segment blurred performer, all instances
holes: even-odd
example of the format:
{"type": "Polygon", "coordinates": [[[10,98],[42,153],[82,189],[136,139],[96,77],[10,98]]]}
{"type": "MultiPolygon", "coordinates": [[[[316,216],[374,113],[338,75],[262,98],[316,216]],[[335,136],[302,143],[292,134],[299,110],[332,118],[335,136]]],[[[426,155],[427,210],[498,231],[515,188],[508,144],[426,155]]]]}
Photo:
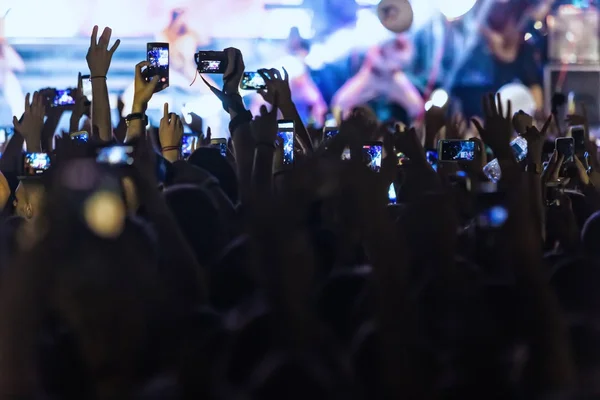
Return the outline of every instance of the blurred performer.
{"type": "Polygon", "coordinates": [[[398,105],[406,112],[411,119],[420,115],[424,109],[424,102],[419,92],[403,71],[409,64],[412,59],[414,51],[413,45],[403,34],[399,34],[391,41],[372,47],[369,51],[363,64],[358,73],[343,85],[333,98],[332,105],[335,111],[344,113],[359,105],[365,104],[382,96],[389,101],[398,105]]]}
{"type": "Polygon", "coordinates": [[[12,115],[19,117],[23,114],[24,110],[23,100],[24,98],[21,86],[15,74],[15,71],[20,72],[25,70],[25,64],[20,56],[8,43],[5,37],[5,20],[9,10],[0,19],[0,91],[10,107],[12,115]]]}
{"type": "MultiPolygon", "coordinates": [[[[319,89],[311,77],[309,69],[305,62],[306,57],[310,49],[310,45],[308,41],[302,39],[297,29],[295,28],[291,30],[287,47],[289,55],[284,57],[273,63],[276,68],[285,67],[289,74],[289,82],[293,100],[303,120],[313,120],[319,127],[325,123],[324,118],[328,110],[328,108],[319,89]]],[[[260,106],[265,102],[257,95],[252,102],[251,111],[255,114],[259,114],[260,106]]]]}
{"type": "Polygon", "coordinates": [[[480,10],[477,6],[459,20],[447,21],[442,14],[432,20],[430,24],[416,34],[415,42],[416,53],[411,72],[419,81],[418,86],[421,91],[427,92],[436,87],[442,87],[456,99],[460,100],[463,114],[468,117],[482,114],[480,97],[487,93],[497,91],[506,84],[517,82],[528,88],[534,100],[537,110],[541,111],[543,107],[543,93],[541,83],[541,66],[535,55],[535,49],[528,43],[524,41],[524,28],[523,21],[529,17],[531,0],[494,0],[488,15],[480,14],[480,10]]]}

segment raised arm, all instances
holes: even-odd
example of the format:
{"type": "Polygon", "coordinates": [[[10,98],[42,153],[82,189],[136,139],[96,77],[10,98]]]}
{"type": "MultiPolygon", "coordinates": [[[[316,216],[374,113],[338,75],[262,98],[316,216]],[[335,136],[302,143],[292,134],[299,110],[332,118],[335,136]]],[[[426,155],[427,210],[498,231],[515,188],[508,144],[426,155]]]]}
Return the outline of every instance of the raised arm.
{"type": "MultiPolygon", "coordinates": [[[[113,55],[121,42],[118,38],[110,49],[108,47],[110,42],[112,30],[106,26],[98,41],[97,37],[98,31],[98,26],[94,26],[91,36],[91,43],[86,58],[90,72],[90,77],[92,84],[93,101],[92,106],[92,121],[93,131],[97,130],[100,139],[105,142],[111,141],[112,137],[112,126],[107,84],[107,75],[113,55]]],[[[95,135],[94,131],[89,133],[95,135]]]]}

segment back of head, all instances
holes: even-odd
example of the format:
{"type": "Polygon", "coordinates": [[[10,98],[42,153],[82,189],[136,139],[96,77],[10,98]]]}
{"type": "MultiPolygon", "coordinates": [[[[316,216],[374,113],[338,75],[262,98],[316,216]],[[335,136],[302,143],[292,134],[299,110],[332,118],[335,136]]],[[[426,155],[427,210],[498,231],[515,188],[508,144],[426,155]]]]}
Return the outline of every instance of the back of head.
{"type": "Polygon", "coordinates": [[[213,175],[219,182],[221,187],[233,204],[237,204],[238,200],[238,186],[237,177],[235,171],[227,159],[221,155],[217,149],[211,148],[199,148],[189,157],[188,162],[195,166],[203,169],[213,175]]]}
{"type": "Polygon", "coordinates": [[[583,249],[587,255],[596,258],[600,258],[600,212],[597,212],[590,216],[584,225],[582,230],[581,237],[583,249]]]}
{"type": "Polygon", "coordinates": [[[167,189],[164,193],[167,204],[188,242],[193,249],[199,263],[210,263],[219,252],[222,244],[222,229],[218,213],[218,209],[214,203],[210,195],[203,189],[197,186],[191,185],[176,185],[167,189]]]}

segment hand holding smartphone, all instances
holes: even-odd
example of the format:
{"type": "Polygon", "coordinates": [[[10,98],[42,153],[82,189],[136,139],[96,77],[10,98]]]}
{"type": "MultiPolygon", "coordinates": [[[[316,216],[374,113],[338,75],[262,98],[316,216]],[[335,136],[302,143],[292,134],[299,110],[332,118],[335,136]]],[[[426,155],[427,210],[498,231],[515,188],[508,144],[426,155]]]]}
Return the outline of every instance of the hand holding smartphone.
{"type": "Polygon", "coordinates": [[[77,132],[71,133],[70,136],[71,140],[84,143],[89,141],[89,135],[87,131],[79,131],[77,132]]]}
{"type": "Polygon", "coordinates": [[[133,164],[134,160],[133,156],[134,148],[131,146],[112,146],[108,147],[105,147],[99,150],[97,156],[96,161],[101,164],[107,164],[115,166],[128,166],[133,164]]]}
{"type": "Polygon", "coordinates": [[[181,154],[183,158],[187,158],[191,155],[195,148],[198,140],[198,136],[194,134],[185,134],[182,136],[181,153],[181,154]]]}
{"type": "Polygon", "coordinates": [[[83,75],[82,73],[81,78],[82,95],[86,97],[88,101],[92,102],[92,96],[93,98],[92,91],[92,85],[90,79],[91,75],[83,75]]]}
{"type": "Polygon", "coordinates": [[[40,93],[43,97],[44,95],[46,107],[57,108],[61,107],[65,108],[74,105],[76,100],[77,90],[76,88],[61,89],[61,90],[54,88],[48,88],[40,90],[40,93]]]}
{"type": "Polygon", "coordinates": [[[557,138],[555,141],[555,147],[558,154],[564,156],[564,161],[569,162],[573,161],[573,157],[575,152],[575,143],[574,138],[557,138]]]}
{"type": "Polygon", "coordinates": [[[218,148],[220,153],[222,157],[227,157],[227,150],[228,152],[227,143],[227,139],[223,138],[218,138],[220,139],[212,139],[210,142],[211,147],[218,148]]]}
{"type": "Polygon", "coordinates": [[[169,87],[169,43],[149,42],[151,43],[147,43],[147,60],[150,65],[144,72],[145,81],[150,81],[154,76],[158,76],[159,81],[155,89],[155,92],[159,92],[169,87]]]}
{"type": "Polygon", "coordinates": [[[585,129],[582,127],[572,127],[571,130],[571,135],[574,141],[574,151],[577,156],[581,158],[585,156],[586,150],[587,152],[586,146],[585,129]]]}
{"type": "Polygon", "coordinates": [[[382,158],[382,154],[383,146],[382,142],[371,142],[363,144],[362,151],[363,161],[372,171],[376,172],[380,172],[381,168],[382,158]]]}

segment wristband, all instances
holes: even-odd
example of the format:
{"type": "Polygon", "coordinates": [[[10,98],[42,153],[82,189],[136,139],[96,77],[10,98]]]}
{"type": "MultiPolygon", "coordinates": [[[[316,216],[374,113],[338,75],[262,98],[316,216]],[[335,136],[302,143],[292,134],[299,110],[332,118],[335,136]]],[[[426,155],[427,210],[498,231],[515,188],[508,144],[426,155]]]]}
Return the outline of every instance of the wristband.
{"type": "Polygon", "coordinates": [[[162,152],[172,151],[175,150],[179,150],[179,146],[167,146],[162,148],[162,152]]]}
{"type": "Polygon", "coordinates": [[[233,118],[229,124],[229,130],[232,135],[236,131],[239,126],[249,122],[253,119],[252,113],[244,109],[242,113],[241,111],[237,116],[233,118]]]}
{"type": "Polygon", "coordinates": [[[107,76],[91,76],[89,79],[90,81],[94,79],[107,79],[107,76]]]}
{"type": "Polygon", "coordinates": [[[148,119],[146,115],[142,113],[133,113],[126,116],[125,119],[127,126],[129,126],[131,121],[137,120],[141,120],[144,124],[145,127],[148,123],[148,119]]]}

